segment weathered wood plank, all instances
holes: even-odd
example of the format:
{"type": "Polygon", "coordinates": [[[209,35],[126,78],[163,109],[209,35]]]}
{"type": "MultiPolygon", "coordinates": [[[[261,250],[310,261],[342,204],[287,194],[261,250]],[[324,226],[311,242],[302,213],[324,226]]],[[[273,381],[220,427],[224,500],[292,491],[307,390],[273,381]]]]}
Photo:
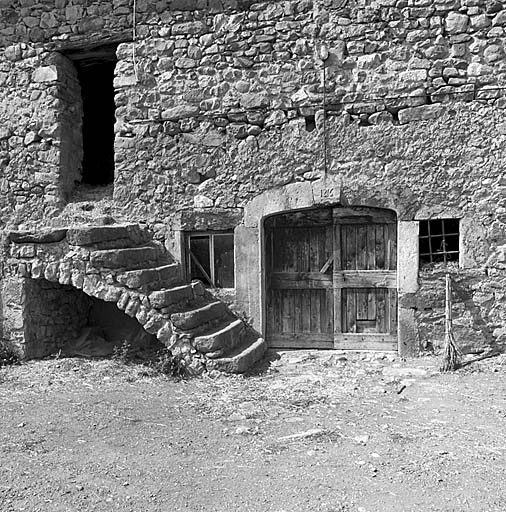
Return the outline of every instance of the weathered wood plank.
{"type": "Polygon", "coordinates": [[[334,258],[333,263],[333,270],[338,271],[343,269],[342,264],[342,236],[341,238],[342,226],[337,224],[334,227],[333,234],[334,236],[332,249],[334,258]]]}
{"type": "Polygon", "coordinates": [[[345,289],[346,299],[346,324],[347,328],[346,332],[351,333],[356,332],[356,319],[357,315],[356,310],[356,290],[352,288],[345,289]]]}
{"type": "Polygon", "coordinates": [[[343,334],[334,340],[334,348],[340,350],[368,350],[391,351],[396,351],[398,347],[397,336],[367,334],[343,334]]]}
{"type": "Polygon", "coordinates": [[[334,332],[337,334],[341,332],[348,332],[347,305],[347,290],[342,288],[335,288],[335,290],[340,292],[341,306],[341,330],[339,331],[335,330],[334,332]]]}
{"type": "Polygon", "coordinates": [[[302,294],[302,290],[295,290],[292,291],[294,303],[294,332],[302,332],[303,317],[302,294]]]}
{"type": "Polygon", "coordinates": [[[310,332],[311,328],[310,315],[311,293],[309,289],[302,289],[300,291],[302,299],[302,311],[303,309],[302,318],[302,333],[306,333],[310,332]]]}
{"type": "Polygon", "coordinates": [[[357,262],[356,255],[357,257],[356,236],[356,230],[351,226],[347,225],[343,227],[342,233],[345,234],[345,238],[342,244],[342,248],[343,268],[349,270],[357,270],[357,262]]]}
{"type": "Polygon", "coordinates": [[[314,289],[310,291],[311,295],[311,303],[310,314],[311,318],[310,323],[310,332],[314,333],[321,332],[321,298],[319,290],[314,290],[314,289]]]}
{"type": "Polygon", "coordinates": [[[398,295],[396,289],[391,289],[388,291],[389,295],[389,332],[392,334],[397,334],[398,326],[398,295]]]}
{"type": "Polygon", "coordinates": [[[296,333],[294,334],[275,334],[269,338],[269,346],[273,348],[305,348],[326,349],[330,349],[334,348],[333,333],[296,333]]]}
{"type": "MultiPolygon", "coordinates": [[[[342,290],[335,285],[333,276],[333,331],[336,333],[342,333],[344,326],[343,316],[342,312],[343,310],[342,303],[342,290]]],[[[340,224],[334,223],[332,234],[333,234],[332,240],[333,266],[333,273],[338,272],[342,269],[342,241],[341,237],[342,227],[340,224]]]]}
{"type": "Polygon", "coordinates": [[[358,333],[343,333],[340,335],[335,337],[336,341],[340,341],[344,342],[349,341],[349,342],[366,341],[384,342],[386,343],[397,342],[397,336],[386,333],[374,333],[370,334],[358,333]]]}
{"type": "Polygon", "coordinates": [[[367,242],[367,261],[366,266],[367,270],[376,270],[376,259],[375,255],[376,251],[376,244],[375,233],[376,229],[374,225],[370,225],[366,227],[367,234],[366,232],[367,242]]]}
{"type": "Polygon", "coordinates": [[[397,270],[397,224],[389,224],[388,227],[389,232],[390,248],[391,253],[390,256],[390,270],[397,270]]]}
{"type": "Polygon", "coordinates": [[[357,247],[357,270],[367,270],[368,255],[367,238],[367,225],[356,225],[357,247]]]}
{"type": "Polygon", "coordinates": [[[315,270],[319,271],[327,260],[328,258],[327,246],[329,242],[328,243],[327,238],[329,231],[329,226],[319,230],[317,242],[318,244],[318,256],[317,267],[315,270]]]}
{"type": "Polygon", "coordinates": [[[270,298],[270,304],[267,310],[267,314],[268,322],[266,327],[268,333],[275,333],[281,331],[281,303],[280,298],[281,292],[278,290],[270,290],[269,294],[270,298]]]}
{"type": "Polygon", "coordinates": [[[299,239],[300,235],[299,233],[299,237],[294,236],[293,230],[287,229],[284,232],[285,263],[284,270],[288,272],[297,272],[298,263],[297,259],[299,246],[300,244],[299,239]]]}
{"type": "Polygon", "coordinates": [[[376,260],[375,265],[377,270],[386,269],[385,263],[386,257],[386,252],[384,239],[384,235],[385,225],[378,224],[374,227],[375,231],[375,258],[376,260]]]}
{"type": "Polygon", "coordinates": [[[265,325],[266,335],[269,336],[273,333],[274,322],[273,321],[274,315],[273,300],[273,296],[276,292],[268,290],[266,297],[266,305],[265,303],[266,311],[266,323],[265,325]]]}
{"type": "Polygon", "coordinates": [[[325,326],[324,332],[331,334],[334,332],[334,289],[328,289],[324,291],[326,299],[326,307],[327,313],[325,326]]]}
{"type": "Polygon", "coordinates": [[[296,212],[286,213],[268,218],[265,222],[265,229],[267,230],[284,227],[289,227],[291,228],[323,226],[332,224],[332,208],[319,208],[317,209],[305,210],[296,212]]]}
{"type": "Polygon", "coordinates": [[[376,271],[348,271],[334,272],[334,286],[342,288],[396,288],[397,284],[397,275],[395,271],[387,271],[380,270],[376,271]]]}
{"type": "Polygon", "coordinates": [[[282,333],[294,333],[294,322],[293,295],[290,290],[284,290],[281,296],[282,304],[282,333]]]}
{"type": "Polygon", "coordinates": [[[386,289],[376,289],[376,307],[377,315],[376,313],[377,332],[382,333],[388,332],[388,319],[386,307],[386,289]]]}
{"type": "Polygon", "coordinates": [[[367,288],[368,302],[368,319],[371,320],[376,320],[376,294],[375,289],[371,288],[367,288]]]}
{"type": "Polygon", "coordinates": [[[356,295],[356,320],[368,320],[368,298],[367,289],[357,289],[355,293],[356,295]]]}
{"type": "Polygon", "coordinates": [[[301,272],[275,272],[270,275],[270,283],[271,289],[301,289],[324,288],[332,288],[333,284],[332,276],[328,274],[322,274],[318,272],[305,273],[301,272]]]}
{"type": "Polygon", "coordinates": [[[391,256],[392,252],[392,242],[390,236],[390,230],[388,225],[384,225],[384,235],[385,257],[385,269],[390,270],[392,269],[392,260],[391,256]]]}
{"type": "Polygon", "coordinates": [[[334,208],[333,213],[334,221],[338,221],[344,223],[353,223],[357,222],[362,224],[366,223],[370,224],[377,223],[396,223],[396,215],[394,211],[370,207],[353,207],[351,208],[341,207],[339,208],[334,208]]]}
{"type": "Polygon", "coordinates": [[[308,262],[306,268],[300,268],[307,272],[319,272],[320,268],[319,264],[318,249],[319,235],[318,228],[314,228],[309,234],[309,239],[307,243],[308,258],[308,262]]]}

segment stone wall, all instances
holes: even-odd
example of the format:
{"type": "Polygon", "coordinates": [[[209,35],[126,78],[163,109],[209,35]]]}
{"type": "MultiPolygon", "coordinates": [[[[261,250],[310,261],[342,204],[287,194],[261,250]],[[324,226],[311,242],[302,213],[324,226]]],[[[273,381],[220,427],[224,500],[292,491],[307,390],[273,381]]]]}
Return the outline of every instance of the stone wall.
{"type": "Polygon", "coordinates": [[[23,301],[24,319],[24,355],[28,358],[40,358],[55,353],[65,345],[78,337],[83,327],[87,324],[92,300],[82,292],[71,286],[52,283],[43,279],[23,279],[24,291],[23,301]]]}
{"type": "Polygon", "coordinates": [[[75,182],[79,180],[82,155],[80,136],[81,106],[75,99],[79,97],[74,91],[79,89],[75,71],[66,58],[57,53],[50,53],[23,44],[5,49],[3,58],[0,62],[0,172],[0,222],[2,226],[32,219],[42,219],[45,215],[57,215],[66,202],[75,182]]]}
{"type": "MultiPolygon", "coordinates": [[[[145,221],[180,256],[179,232],[209,226],[230,228],[242,224],[242,210],[261,192],[289,184],[314,181],[326,173],[341,181],[343,202],[393,208],[402,222],[441,217],[461,217],[464,274],[455,277],[467,290],[461,297],[457,322],[462,324],[462,338],[477,339],[483,322],[496,343],[504,341],[502,293],[506,260],[504,177],[506,126],[504,119],[506,82],[504,53],[506,12],[502,3],[490,0],[427,0],[419,3],[399,0],[292,0],[281,1],[199,0],[150,3],[138,0],[134,23],[132,0],[86,2],[67,0],[39,3],[23,0],[0,3],[0,188],[0,222],[6,224],[45,225],[67,222],[72,185],[80,179],[80,116],[79,91],[72,64],[57,52],[117,41],[115,181],[111,210],[116,220],[145,221]]],[[[440,278],[440,272],[421,272],[419,291],[403,299],[416,318],[421,345],[442,341],[440,278]]]]}

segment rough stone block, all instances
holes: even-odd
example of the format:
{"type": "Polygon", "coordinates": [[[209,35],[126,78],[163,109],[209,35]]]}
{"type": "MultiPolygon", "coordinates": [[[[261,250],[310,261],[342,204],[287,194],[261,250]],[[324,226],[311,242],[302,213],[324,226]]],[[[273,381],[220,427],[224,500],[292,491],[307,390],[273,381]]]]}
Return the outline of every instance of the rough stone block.
{"type": "Polygon", "coordinates": [[[143,290],[155,290],[179,283],[181,279],[180,274],[180,264],[171,264],[154,268],[134,270],[125,272],[116,276],[116,280],[121,284],[131,289],[143,290]]]}
{"type": "Polygon", "coordinates": [[[400,124],[405,124],[409,122],[435,119],[442,116],[446,109],[443,105],[424,105],[422,106],[407,108],[399,111],[398,116],[400,124]]]}
{"type": "Polygon", "coordinates": [[[144,328],[148,333],[152,334],[156,334],[158,330],[164,326],[167,320],[162,316],[154,311],[149,311],[148,316],[146,323],[144,324],[144,328]]]}
{"type": "Polygon", "coordinates": [[[148,246],[142,247],[120,249],[100,250],[91,252],[90,257],[90,264],[96,268],[108,268],[113,269],[126,268],[134,270],[151,267],[159,259],[159,251],[157,247],[148,246]]]}
{"type": "Polygon", "coordinates": [[[94,246],[105,249],[110,248],[125,248],[139,245],[145,243],[149,240],[149,236],[147,232],[143,231],[138,224],[127,224],[125,225],[95,226],[89,227],[69,228],[67,232],[67,240],[70,245],[81,246],[94,246]]]}
{"type": "Polygon", "coordinates": [[[53,229],[50,228],[46,229],[41,229],[37,231],[10,231],[8,234],[8,238],[11,242],[18,243],[36,243],[40,244],[47,243],[56,243],[62,241],[65,237],[67,233],[67,229],[63,228],[53,229]]]}
{"type": "Polygon", "coordinates": [[[243,334],[245,330],[244,323],[239,319],[238,319],[229,323],[225,326],[221,326],[213,331],[207,334],[195,337],[194,340],[194,347],[200,352],[206,353],[213,352],[218,352],[223,353],[241,344],[243,334]]]}
{"type": "Polygon", "coordinates": [[[168,345],[173,334],[173,331],[169,323],[167,322],[156,332],[156,336],[159,341],[165,345],[168,345]]]}
{"type": "Polygon", "coordinates": [[[127,291],[123,291],[120,297],[117,302],[117,307],[122,310],[124,311],[129,301],[131,296],[130,295],[127,291]]]}
{"type": "Polygon", "coordinates": [[[265,341],[263,338],[259,338],[252,342],[247,342],[227,357],[209,360],[207,364],[207,369],[214,369],[225,372],[232,373],[242,373],[262,358],[266,350],[267,346],[265,341]]]}
{"type": "Polygon", "coordinates": [[[106,294],[103,296],[103,300],[109,302],[117,302],[121,296],[122,292],[123,291],[119,288],[115,287],[108,287],[106,294]]]}
{"type": "Polygon", "coordinates": [[[38,68],[34,71],[33,76],[33,81],[41,83],[53,82],[58,80],[58,72],[56,66],[52,65],[38,68]]]}
{"type": "Polygon", "coordinates": [[[155,291],[149,295],[149,299],[152,306],[157,309],[161,309],[174,304],[182,303],[186,303],[194,298],[194,293],[192,285],[185,285],[165,290],[155,291]]]}
{"type": "Polygon", "coordinates": [[[163,121],[177,121],[181,119],[198,116],[200,112],[200,108],[193,105],[179,105],[172,108],[164,110],[161,115],[163,121]]]}
{"type": "Polygon", "coordinates": [[[222,318],[227,314],[227,307],[221,302],[214,302],[212,303],[197,309],[178,313],[173,313],[171,316],[171,320],[178,329],[185,330],[189,330],[194,329],[204,324],[220,320],[222,318]]]}
{"type": "Polygon", "coordinates": [[[135,317],[136,314],[140,306],[140,301],[138,297],[131,297],[125,308],[125,314],[131,317],[135,317]]]}
{"type": "Polygon", "coordinates": [[[469,18],[467,15],[463,14],[453,11],[449,12],[445,22],[447,34],[456,34],[461,33],[466,31],[469,22],[469,18]]]}

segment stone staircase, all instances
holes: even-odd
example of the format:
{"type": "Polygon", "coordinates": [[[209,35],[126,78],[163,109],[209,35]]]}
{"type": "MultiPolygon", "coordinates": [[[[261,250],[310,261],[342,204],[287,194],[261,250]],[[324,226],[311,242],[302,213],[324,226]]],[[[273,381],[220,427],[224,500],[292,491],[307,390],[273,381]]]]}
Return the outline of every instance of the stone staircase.
{"type": "Polygon", "coordinates": [[[219,300],[206,290],[200,282],[183,283],[181,266],[173,260],[162,244],[152,240],[148,231],[137,224],[114,225],[85,226],[43,231],[37,233],[14,231],[8,234],[11,247],[11,265],[15,266],[22,277],[43,278],[79,287],[89,295],[114,303],[128,315],[137,319],[147,331],[155,335],[164,344],[170,348],[186,343],[190,346],[191,351],[201,355],[206,368],[241,374],[262,357],[266,347],[265,341],[257,336],[219,300]]]}

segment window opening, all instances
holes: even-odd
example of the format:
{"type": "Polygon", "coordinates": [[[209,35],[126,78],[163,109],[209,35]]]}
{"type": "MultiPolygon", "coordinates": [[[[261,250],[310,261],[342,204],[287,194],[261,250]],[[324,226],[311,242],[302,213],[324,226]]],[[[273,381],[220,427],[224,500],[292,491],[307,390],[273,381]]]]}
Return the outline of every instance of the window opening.
{"type": "Polygon", "coordinates": [[[234,238],[232,232],[215,232],[211,233],[194,233],[186,235],[187,266],[186,266],[189,279],[197,279],[202,281],[208,286],[219,288],[232,288],[235,286],[234,279],[234,238]]]}
{"type": "Polygon", "coordinates": [[[309,132],[311,132],[315,130],[316,128],[315,116],[313,115],[311,116],[306,116],[305,118],[305,122],[306,130],[309,132]]]}
{"type": "Polygon", "coordinates": [[[73,62],[77,70],[81,92],[83,108],[83,123],[82,130],[83,144],[82,183],[90,185],[106,185],[114,182],[114,134],[115,114],[114,87],[113,83],[115,67],[117,62],[116,51],[116,44],[93,49],[77,51],[67,55],[73,62]]]}
{"type": "Polygon", "coordinates": [[[458,262],[459,258],[459,219],[432,219],[420,221],[419,240],[419,254],[420,264],[425,263],[431,264],[436,263],[442,263],[446,264],[454,261],[458,262]]]}

